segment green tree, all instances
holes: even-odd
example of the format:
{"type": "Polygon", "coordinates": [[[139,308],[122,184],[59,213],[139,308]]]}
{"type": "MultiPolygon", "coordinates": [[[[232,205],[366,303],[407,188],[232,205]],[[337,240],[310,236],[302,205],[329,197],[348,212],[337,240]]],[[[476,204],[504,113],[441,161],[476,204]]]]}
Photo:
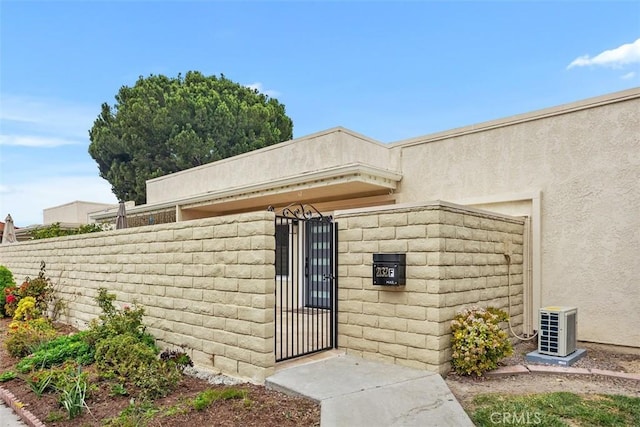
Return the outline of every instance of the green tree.
{"type": "Polygon", "coordinates": [[[112,185],[112,190],[119,200],[135,200],[136,204],[146,203],[146,180],[190,168],[291,139],[292,135],[292,121],[285,113],[285,107],[276,100],[221,76],[206,76],[198,72],[189,71],[183,78],[180,74],[175,79],[158,74],[139,78],[133,87],[122,86],[118,93],[114,106],[102,103],[102,110],[89,132],[90,140],[89,153],[98,164],[100,175],[112,185]]]}

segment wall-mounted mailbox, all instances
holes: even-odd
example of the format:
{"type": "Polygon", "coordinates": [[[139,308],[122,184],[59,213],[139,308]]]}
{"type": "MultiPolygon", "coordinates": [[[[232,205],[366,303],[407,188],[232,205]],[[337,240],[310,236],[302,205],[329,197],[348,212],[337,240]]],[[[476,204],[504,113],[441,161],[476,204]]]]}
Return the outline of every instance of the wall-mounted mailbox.
{"type": "Polygon", "coordinates": [[[390,286],[396,286],[405,285],[406,277],[406,254],[373,254],[373,285],[390,286]]]}

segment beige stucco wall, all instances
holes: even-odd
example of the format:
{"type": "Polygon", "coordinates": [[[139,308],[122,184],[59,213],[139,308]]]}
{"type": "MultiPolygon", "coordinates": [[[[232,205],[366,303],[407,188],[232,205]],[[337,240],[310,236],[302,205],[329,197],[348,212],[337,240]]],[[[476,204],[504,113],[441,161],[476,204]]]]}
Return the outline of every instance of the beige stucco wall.
{"type": "Polygon", "coordinates": [[[176,200],[184,198],[265,183],[275,184],[276,182],[335,167],[357,163],[393,171],[397,170],[399,160],[394,153],[390,152],[385,145],[344,129],[337,128],[300,139],[296,139],[237,156],[147,181],[147,204],[153,204],[176,200]]]}
{"type": "Polygon", "coordinates": [[[578,307],[578,339],[583,340],[640,347],[640,329],[626,325],[640,325],[640,311],[636,308],[640,297],[640,184],[640,89],[554,109],[399,143],[391,148],[401,152],[403,178],[396,194],[399,203],[427,199],[440,199],[479,204],[498,199],[503,209],[509,209],[509,199],[518,199],[515,195],[524,193],[540,195],[538,235],[533,236],[539,246],[539,285],[533,290],[540,306],[561,305],[578,307]]]}
{"type": "Polygon", "coordinates": [[[100,286],[117,295],[118,306],[139,302],[146,310],[144,321],[161,346],[174,347],[183,346],[198,367],[260,382],[273,372],[275,363],[274,348],[274,214],[269,212],[246,214],[176,223],[26,242],[0,246],[0,264],[9,268],[17,280],[37,275],[41,260],[46,262],[47,274],[54,282],[62,299],[68,303],[68,309],[61,321],[83,328],[100,313],[94,299],[100,286]]]}
{"type": "Polygon", "coordinates": [[[442,202],[435,202],[422,205],[403,206],[336,212],[335,216],[339,226],[338,346],[351,354],[445,374],[450,370],[450,323],[457,312],[472,306],[493,306],[510,312],[515,332],[521,334],[523,303],[523,220],[516,219],[442,202]],[[373,253],[406,253],[406,285],[397,287],[372,285],[373,253]],[[511,265],[506,264],[505,252],[511,253],[511,265]]]}
{"type": "Polygon", "coordinates": [[[45,209],[43,211],[43,224],[52,224],[57,222],[75,224],[86,224],[90,223],[89,214],[93,212],[110,210],[111,209],[117,209],[117,205],[91,202],[76,201],[70,203],[45,209]]]}

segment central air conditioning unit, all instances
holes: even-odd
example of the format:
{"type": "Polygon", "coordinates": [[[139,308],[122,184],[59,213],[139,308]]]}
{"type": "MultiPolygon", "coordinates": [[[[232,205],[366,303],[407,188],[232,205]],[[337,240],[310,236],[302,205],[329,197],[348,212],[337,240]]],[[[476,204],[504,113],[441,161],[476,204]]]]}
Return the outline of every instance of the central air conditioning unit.
{"type": "Polygon", "coordinates": [[[577,346],[577,308],[573,307],[548,306],[540,309],[538,348],[539,353],[555,356],[564,357],[575,351],[577,346]]]}

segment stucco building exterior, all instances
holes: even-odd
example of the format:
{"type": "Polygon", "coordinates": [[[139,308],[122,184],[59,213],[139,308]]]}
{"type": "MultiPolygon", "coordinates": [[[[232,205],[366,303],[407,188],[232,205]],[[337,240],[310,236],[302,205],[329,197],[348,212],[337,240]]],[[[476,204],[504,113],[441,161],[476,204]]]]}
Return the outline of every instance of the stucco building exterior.
{"type": "MultiPolygon", "coordinates": [[[[350,130],[338,127],[195,168],[147,181],[147,205],[129,207],[128,213],[152,224],[165,217],[178,222],[217,216],[264,210],[269,206],[282,207],[294,202],[313,204],[321,212],[341,216],[354,209],[410,205],[440,200],[524,219],[523,329],[526,334],[537,330],[537,313],[540,306],[559,305],[578,307],[578,339],[640,348],[640,331],[627,325],[640,325],[640,261],[640,87],[629,90],[543,110],[388,144],[384,144],[350,130]]],[[[93,220],[106,220],[112,213],[92,215],[93,220]]]]}
{"type": "Polygon", "coordinates": [[[74,224],[78,225],[90,223],[90,214],[95,213],[108,212],[111,210],[117,209],[117,205],[84,201],[76,201],[48,208],[43,210],[43,224],[46,225],[57,223],[74,224]]]}

